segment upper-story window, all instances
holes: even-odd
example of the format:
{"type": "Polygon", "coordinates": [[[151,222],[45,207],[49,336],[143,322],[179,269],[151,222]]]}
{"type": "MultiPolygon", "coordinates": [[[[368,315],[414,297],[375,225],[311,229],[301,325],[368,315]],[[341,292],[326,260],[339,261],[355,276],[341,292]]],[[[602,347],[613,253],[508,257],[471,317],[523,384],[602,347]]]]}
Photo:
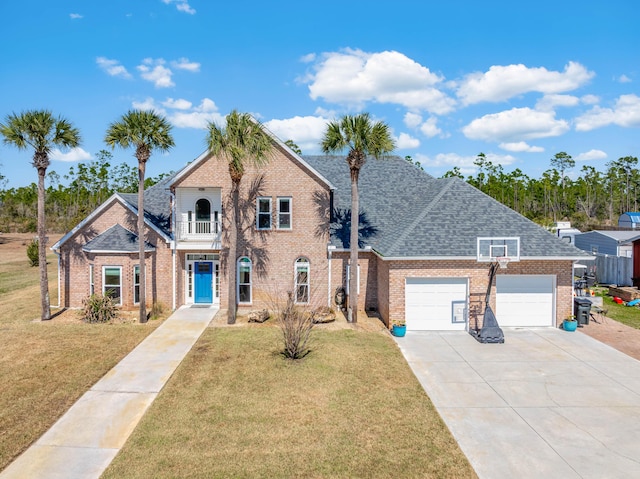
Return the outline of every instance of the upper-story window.
{"type": "Polygon", "coordinates": [[[256,225],[257,229],[263,229],[261,230],[271,229],[272,214],[271,211],[271,198],[267,197],[257,197],[256,208],[257,209],[256,216],[256,225]]]}
{"type": "Polygon", "coordinates": [[[209,200],[204,198],[200,198],[202,199],[197,200],[195,207],[195,213],[196,225],[195,232],[199,234],[205,233],[206,234],[211,233],[211,204],[209,200]]]}
{"type": "Polygon", "coordinates": [[[278,229],[292,229],[292,198],[288,197],[278,197],[278,229]]]}

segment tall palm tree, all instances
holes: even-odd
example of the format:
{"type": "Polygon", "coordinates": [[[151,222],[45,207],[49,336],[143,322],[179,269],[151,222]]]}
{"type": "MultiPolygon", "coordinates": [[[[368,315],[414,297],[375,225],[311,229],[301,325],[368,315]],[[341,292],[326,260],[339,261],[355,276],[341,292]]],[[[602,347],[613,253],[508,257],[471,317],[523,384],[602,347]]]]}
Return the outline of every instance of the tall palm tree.
{"type": "Polygon", "coordinates": [[[206,140],[208,148],[212,155],[217,156],[227,164],[232,184],[231,194],[233,215],[230,219],[229,244],[228,267],[228,302],[227,323],[235,324],[237,305],[236,282],[236,262],[238,258],[238,240],[240,227],[239,220],[240,216],[239,205],[240,184],[247,166],[252,165],[258,167],[264,166],[271,158],[273,150],[273,141],[262,125],[247,113],[242,113],[234,110],[226,116],[226,127],[221,127],[209,121],[206,140]]]}
{"type": "Polygon", "coordinates": [[[172,126],[164,117],[152,111],[131,110],[122,116],[120,120],[111,124],[108,129],[105,138],[105,143],[113,149],[117,146],[125,149],[135,147],[135,156],[138,161],[138,211],[137,224],[139,247],[139,282],[140,286],[139,297],[139,305],[140,323],[147,322],[146,305],[145,241],[144,224],[144,187],[146,163],[149,159],[153,150],[164,152],[168,151],[175,145],[171,132],[172,126]]]}
{"type": "Polygon", "coordinates": [[[358,289],[357,284],[357,273],[359,238],[359,197],[358,182],[360,171],[366,161],[367,156],[373,156],[377,159],[385,157],[395,149],[395,143],[390,132],[388,125],[382,122],[373,122],[367,112],[356,115],[345,115],[340,120],[328,123],[321,144],[323,152],[327,154],[348,150],[346,161],[349,165],[351,184],[351,208],[350,251],[350,272],[348,280],[349,290],[349,297],[348,301],[352,322],[357,322],[358,289]]]}
{"type": "Polygon", "coordinates": [[[49,154],[53,146],[64,148],[74,148],[80,144],[80,134],[78,129],[74,128],[70,122],[61,117],[55,118],[51,112],[46,110],[32,110],[19,114],[11,114],[6,117],[5,123],[0,123],[0,133],[3,137],[5,143],[13,145],[20,149],[33,148],[34,152],[32,164],[36,168],[38,176],[37,230],[38,234],[38,250],[40,281],[41,305],[41,320],[47,320],[51,319],[46,256],[47,239],[46,234],[45,201],[45,181],[46,171],[50,163],[49,154]]]}

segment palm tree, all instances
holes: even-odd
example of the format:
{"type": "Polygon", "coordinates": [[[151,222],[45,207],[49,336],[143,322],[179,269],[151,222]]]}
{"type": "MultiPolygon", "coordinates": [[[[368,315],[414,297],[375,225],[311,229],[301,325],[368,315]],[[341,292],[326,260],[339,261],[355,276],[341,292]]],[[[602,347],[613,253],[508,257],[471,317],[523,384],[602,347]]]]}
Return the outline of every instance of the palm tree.
{"type": "Polygon", "coordinates": [[[367,112],[353,116],[347,114],[338,121],[330,122],[327,126],[321,145],[323,152],[327,154],[349,150],[346,160],[349,166],[351,183],[351,224],[349,249],[350,247],[350,262],[351,266],[348,280],[349,290],[349,306],[351,313],[351,322],[357,322],[358,289],[357,288],[357,273],[359,238],[359,199],[358,182],[360,171],[366,161],[367,156],[373,156],[377,159],[383,158],[394,150],[395,144],[387,124],[379,121],[374,123],[367,112]]]}
{"type": "Polygon", "coordinates": [[[208,132],[206,140],[208,148],[212,155],[217,156],[227,164],[232,184],[231,194],[232,204],[232,216],[229,222],[232,226],[229,231],[228,280],[228,302],[227,323],[235,324],[237,306],[236,283],[236,261],[238,257],[238,241],[240,226],[239,198],[240,184],[246,167],[250,165],[260,167],[264,165],[270,160],[273,149],[273,141],[262,125],[248,114],[234,110],[226,116],[226,127],[220,127],[210,121],[208,125],[208,132]]]}
{"type": "Polygon", "coordinates": [[[50,163],[49,154],[53,146],[64,148],[73,148],[78,146],[80,142],[80,134],[78,129],[74,128],[70,122],[60,116],[57,120],[49,110],[30,110],[18,115],[14,113],[6,117],[5,123],[0,123],[0,133],[4,138],[4,143],[13,145],[20,149],[33,148],[34,152],[32,164],[36,168],[38,176],[37,230],[38,234],[38,252],[40,279],[41,307],[41,320],[47,320],[51,318],[46,255],[46,243],[47,245],[45,210],[45,181],[46,171],[50,163]]]}
{"type": "Polygon", "coordinates": [[[146,307],[145,245],[144,220],[144,188],[146,163],[149,159],[153,150],[164,152],[168,151],[175,145],[171,132],[172,126],[164,117],[152,111],[131,110],[122,116],[120,120],[111,124],[108,129],[105,138],[105,143],[113,149],[117,146],[126,149],[132,147],[136,148],[135,156],[138,161],[138,209],[137,224],[139,247],[139,282],[141,286],[139,291],[140,323],[147,322],[146,307]]]}

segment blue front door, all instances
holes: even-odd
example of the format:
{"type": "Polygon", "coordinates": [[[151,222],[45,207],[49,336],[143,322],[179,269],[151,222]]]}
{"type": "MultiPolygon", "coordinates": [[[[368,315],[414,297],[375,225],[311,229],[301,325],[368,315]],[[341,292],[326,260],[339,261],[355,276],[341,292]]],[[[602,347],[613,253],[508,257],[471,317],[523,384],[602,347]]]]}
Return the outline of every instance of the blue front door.
{"type": "Polygon", "coordinates": [[[213,262],[195,262],[194,288],[195,292],[194,303],[212,303],[213,298],[212,281],[213,262]]]}

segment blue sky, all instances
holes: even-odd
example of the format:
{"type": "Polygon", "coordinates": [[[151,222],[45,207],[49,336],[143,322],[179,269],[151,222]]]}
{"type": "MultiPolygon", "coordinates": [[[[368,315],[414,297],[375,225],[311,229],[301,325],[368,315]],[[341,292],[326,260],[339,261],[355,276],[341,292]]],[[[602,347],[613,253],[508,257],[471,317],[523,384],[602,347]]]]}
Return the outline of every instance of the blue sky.
{"type": "MultiPolygon", "coordinates": [[[[603,171],[607,162],[623,156],[640,156],[640,3],[635,0],[442,1],[351,2],[328,0],[321,2],[223,2],[207,0],[66,1],[28,0],[0,2],[0,29],[4,36],[0,49],[0,119],[13,112],[45,108],[70,120],[81,132],[84,141],[78,150],[52,153],[51,169],[63,176],[74,163],[95,159],[108,125],[131,108],[154,108],[173,122],[176,147],[168,154],[154,153],[147,168],[148,177],[180,168],[203,152],[207,121],[221,122],[232,109],[251,113],[283,140],[293,139],[306,155],[319,153],[318,144],[327,122],[344,114],[366,111],[389,124],[398,143],[397,154],[420,160],[426,171],[438,177],[456,165],[466,174],[473,173],[473,161],[480,151],[507,171],[519,168],[534,178],[550,167],[550,157],[563,150],[576,159],[575,177],[585,163],[603,171]]],[[[0,172],[7,177],[8,186],[23,186],[37,180],[30,153],[0,144],[0,172]]],[[[132,151],[115,150],[114,161],[137,164],[132,151]]]]}

